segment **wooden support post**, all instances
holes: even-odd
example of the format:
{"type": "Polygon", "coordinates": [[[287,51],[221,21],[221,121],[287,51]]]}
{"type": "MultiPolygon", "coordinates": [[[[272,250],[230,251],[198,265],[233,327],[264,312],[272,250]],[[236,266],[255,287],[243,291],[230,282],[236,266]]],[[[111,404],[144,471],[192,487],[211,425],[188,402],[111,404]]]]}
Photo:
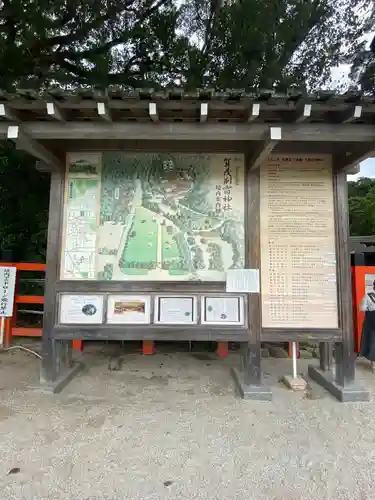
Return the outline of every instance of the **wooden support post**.
{"type": "Polygon", "coordinates": [[[146,340],[142,342],[142,351],[143,355],[153,355],[155,352],[154,347],[154,343],[155,342],[146,340]]]}
{"type": "Polygon", "coordinates": [[[50,203],[49,208],[49,217],[47,239],[47,251],[45,285],[44,304],[43,330],[42,337],[42,358],[40,378],[41,384],[48,388],[53,392],[59,392],[82,367],[82,363],[72,364],[72,342],[65,340],[57,340],[52,337],[52,330],[55,323],[56,313],[56,282],[58,278],[59,264],[59,259],[61,244],[61,226],[64,179],[64,174],[62,170],[56,170],[51,173],[50,203]]]}
{"type": "Polygon", "coordinates": [[[357,401],[369,401],[369,392],[355,384],[355,361],[353,329],[350,258],[348,242],[349,234],[348,211],[348,199],[346,174],[343,169],[335,169],[333,174],[335,223],[336,231],[336,250],[338,293],[338,308],[339,322],[342,332],[342,341],[335,344],[335,351],[336,373],[334,378],[332,372],[323,370],[325,364],[330,364],[327,354],[322,366],[322,360],[320,369],[309,365],[309,375],[342,402],[357,401]]]}
{"type": "Polygon", "coordinates": [[[228,346],[228,342],[218,342],[217,344],[217,348],[216,353],[219,357],[224,358],[228,356],[229,352],[228,346]]]}
{"type": "Polygon", "coordinates": [[[332,352],[332,344],[331,344],[327,342],[321,342],[320,344],[319,342],[320,360],[320,369],[327,372],[332,370],[332,359],[333,361],[332,352]]]}
{"type": "MultiPolygon", "coordinates": [[[[262,385],[261,374],[261,332],[262,328],[261,319],[261,299],[260,294],[248,294],[248,316],[250,319],[248,329],[249,338],[248,342],[243,344],[241,353],[242,363],[242,371],[233,370],[233,376],[240,395],[245,399],[260,400],[272,400],[272,394],[270,388],[262,385]]],[[[246,220],[246,267],[260,270],[260,169],[251,169],[253,164],[251,156],[246,155],[246,189],[245,206],[247,207],[246,220]]]]}

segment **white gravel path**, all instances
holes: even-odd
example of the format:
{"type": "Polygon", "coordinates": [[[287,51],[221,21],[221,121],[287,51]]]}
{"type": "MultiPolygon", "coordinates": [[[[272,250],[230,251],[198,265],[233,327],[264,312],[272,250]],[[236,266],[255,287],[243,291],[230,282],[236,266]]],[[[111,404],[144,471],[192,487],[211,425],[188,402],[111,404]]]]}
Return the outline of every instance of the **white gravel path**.
{"type": "MultiPolygon", "coordinates": [[[[38,361],[21,352],[0,355],[0,499],[34,500],[173,500],[197,499],[217,500],[331,500],[375,500],[375,403],[341,404],[316,385],[312,385],[307,394],[293,394],[278,383],[278,378],[292,369],[290,360],[268,358],[263,361],[267,382],[273,386],[273,403],[243,401],[235,396],[228,368],[239,361],[236,353],[225,359],[198,359],[186,353],[166,354],[144,357],[139,354],[127,354],[121,372],[108,372],[106,355],[102,352],[84,354],[91,369],[81,374],[59,395],[46,395],[28,388],[38,374],[38,361]],[[20,468],[18,473],[8,474],[11,468],[20,468]]],[[[361,364],[358,369],[358,380],[373,393],[375,389],[375,377],[361,364]]],[[[302,361],[298,367],[306,373],[308,361],[302,361]]]]}

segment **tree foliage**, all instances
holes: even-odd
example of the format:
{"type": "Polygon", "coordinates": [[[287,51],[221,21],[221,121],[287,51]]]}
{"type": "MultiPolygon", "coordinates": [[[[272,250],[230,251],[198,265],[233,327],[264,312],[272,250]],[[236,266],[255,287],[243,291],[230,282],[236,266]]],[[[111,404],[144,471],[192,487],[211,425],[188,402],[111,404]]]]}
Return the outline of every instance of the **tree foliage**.
{"type": "MultiPolygon", "coordinates": [[[[180,86],[188,90],[203,87],[219,89],[238,88],[248,90],[262,88],[284,91],[292,87],[312,90],[330,83],[331,68],[343,61],[353,65],[352,76],[369,91],[374,88],[373,71],[373,52],[368,50],[363,37],[375,26],[375,7],[372,0],[117,0],[3,0],[0,4],[0,90],[11,91],[17,88],[43,89],[55,85],[68,89],[81,86],[105,87],[118,84],[124,88],[159,88],[180,86]]],[[[29,252],[43,256],[48,202],[48,176],[35,172],[32,158],[15,151],[10,145],[2,145],[0,151],[0,181],[1,201],[0,236],[2,248],[11,248],[21,258],[31,258],[29,252]]],[[[352,208],[356,215],[368,204],[359,196],[352,208]]]]}
{"type": "Polygon", "coordinates": [[[366,236],[375,235],[375,179],[361,178],[355,182],[349,182],[348,185],[349,206],[350,220],[350,232],[351,236],[366,236]]]}
{"type": "Polygon", "coordinates": [[[4,0],[0,15],[0,87],[10,89],[14,86],[39,88],[53,84],[106,86],[113,83],[131,87],[163,87],[167,85],[179,85],[192,88],[208,86],[219,88],[275,88],[283,90],[291,85],[317,87],[329,82],[331,68],[343,60],[351,62],[364,50],[363,37],[375,25],[375,6],[367,0],[184,0],[53,0],[4,0]]]}

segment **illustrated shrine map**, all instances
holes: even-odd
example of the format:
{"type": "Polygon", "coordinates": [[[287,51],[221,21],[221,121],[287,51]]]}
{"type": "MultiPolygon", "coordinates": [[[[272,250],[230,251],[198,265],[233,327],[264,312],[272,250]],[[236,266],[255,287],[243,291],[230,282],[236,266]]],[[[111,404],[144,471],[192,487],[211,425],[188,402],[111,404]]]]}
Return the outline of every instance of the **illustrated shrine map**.
{"type": "Polygon", "coordinates": [[[244,155],[175,154],[106,152],[102,153],[74,153],[68,155],[65,196],[65,206],[61,279],[81,280],[90,279],[102,280],[195,281],[225,281],[227,269],[240,269],[244,267],[244,155]]]}

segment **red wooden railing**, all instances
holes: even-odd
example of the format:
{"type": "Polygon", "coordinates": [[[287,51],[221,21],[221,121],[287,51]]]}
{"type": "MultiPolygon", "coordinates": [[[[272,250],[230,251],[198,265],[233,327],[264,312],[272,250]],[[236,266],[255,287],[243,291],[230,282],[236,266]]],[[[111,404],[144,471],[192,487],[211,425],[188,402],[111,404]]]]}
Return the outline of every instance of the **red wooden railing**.
{"type": "MultiPolygon", "coordinates": [[[[14,299],[13,316],[5,319],[5,331],[4,340],[6,345],[11,345],[13,337],[42,337],[42,328],[22,327],[17,326],[19,304],[44,304],[44,296],[30,295],[19,295],[18,292],[19,288],[20,272],[26,271],[41,272],[46,272],[46,264],[34,263],[24,263],[4,262],[0,262],[0,266],[5,267],[14,267],[17,269],[16,280],[15,295],[14,299]]],[[[73,340],[73,346],[74,348],[82,351],[83,347],[83,341],[77,340],[73,340]]]]}

